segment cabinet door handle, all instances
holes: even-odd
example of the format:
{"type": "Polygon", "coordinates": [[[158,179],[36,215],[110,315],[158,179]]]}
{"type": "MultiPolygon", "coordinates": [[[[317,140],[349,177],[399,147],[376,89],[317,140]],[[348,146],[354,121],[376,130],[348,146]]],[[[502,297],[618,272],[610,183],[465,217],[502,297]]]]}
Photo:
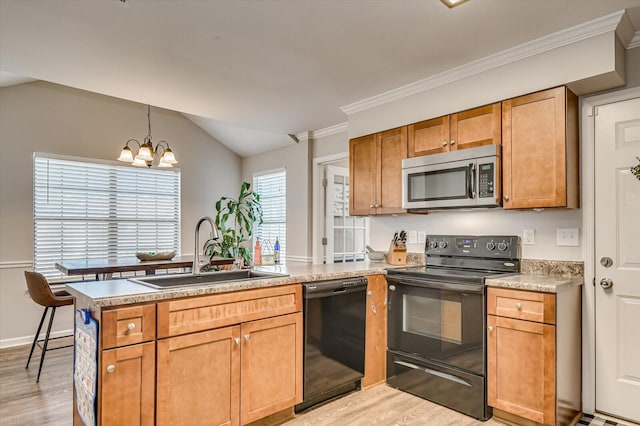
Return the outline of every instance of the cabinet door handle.
{"type": "Polygon", "coordinates": [[[367,291],[367,295],[369,298],[370,302],[370,306],[372,313],[376,314],[377,312],[377,310],[375,304],[373,300],[373,294],[371,290],[369,290],[367,291]]]}
{"type": "Polygon", "coordinates": [[[454,145],[455,143],[454,139],[453,141],[452,139],[450,142],[450,145],[454,145]]]}
{"type": "Polygon", "coordinates": [[[509,201],[509,197],[510,196],[506,195],[502,198],[504,198],[504,201],[509,201]]]}
{"type": "Polygon", "coordinates": [[[377,204],[373,207],[377,208],[381,207],[377,204]]]}
{"type": "Polygon", "coordinates": [[[106,368],[107,373],[113,373],[115,371],[116,367],[115,365],[111,364],[112,365],[108,365],[106,368]]]}
{"type": "Polygon", "coordinates": [[[247,342],[250,338],[250,334],[245,334],[244,337],[247,342]]]}
{"type": "Polygon", "coordinates": [[[443,141],[442,144],[443,147],[448,145],[448,142],[447,141],[443,141]]]}
{"type": "Polygon", "coordinates": [[[519,302],[515,304],[515,306],[519,311],[522,307],[521,302],[520,304],[519,302]]]}
{"type": "Polygon", "coordinates": [[[131,331],[135,330],[136,326],[135,323],[130,323],[127,325],[127,329],[130,331],[131,331]]]}
{"type": "Polygon", "coordinates": [[[494,327],[492,326],[488,326],[487,328],[489,332],[493,331],[494,327]]]}
{"type": "Polygon", "coordinates": [[[368,207],[370,208],[374,208],[374,205],[372,204],[368,207]]]}
{"type": "Polygon", "coordinates": [[[235,343],[238,345],[240,344],[241,340],[239,337],[235,337],[237,338],[234,338],[235,343]]]}

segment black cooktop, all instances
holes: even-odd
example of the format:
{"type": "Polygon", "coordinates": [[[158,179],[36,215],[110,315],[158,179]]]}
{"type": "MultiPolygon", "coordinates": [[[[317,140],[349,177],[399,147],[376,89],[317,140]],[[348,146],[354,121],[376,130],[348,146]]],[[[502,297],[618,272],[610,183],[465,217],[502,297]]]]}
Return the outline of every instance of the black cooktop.
{"type": "Polygon", "coordinates": [[[422,279],[431,279],[440,281],[461,282],[468,282],[483,283],[487,277],[512,275],[515,272],[488,271],[484,270],[457,269],[438,267],[427,267],[421,266],[419,267],[395,268],[387,270],[387,275],[405,276],[422,279]]]}

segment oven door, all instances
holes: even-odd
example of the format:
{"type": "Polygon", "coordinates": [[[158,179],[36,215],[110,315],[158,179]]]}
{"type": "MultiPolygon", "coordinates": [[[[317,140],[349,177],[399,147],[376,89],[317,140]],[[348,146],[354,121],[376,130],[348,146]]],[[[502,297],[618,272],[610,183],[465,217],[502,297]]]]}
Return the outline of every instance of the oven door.
{"type": "Polygon", "coordinates": [[[388,276],[388,348],[481,375],[485,373],[485,305],[484,284],[458,284],[432,281],[421,279],[388,276]]]}

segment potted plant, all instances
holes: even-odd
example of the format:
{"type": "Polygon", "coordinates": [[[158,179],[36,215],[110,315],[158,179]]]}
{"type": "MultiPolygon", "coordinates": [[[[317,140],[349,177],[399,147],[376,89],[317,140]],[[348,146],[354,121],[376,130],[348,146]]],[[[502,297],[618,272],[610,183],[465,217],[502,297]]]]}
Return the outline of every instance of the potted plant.
{"type": "Polygon", "coordinates": [[[254,223],[263,224],[262,211],[259,194],[251,190],[251,185],[247,182],[242,182],[239,195],[236,199],[224,196],[219,199],[215,205],[216,210],[215,225],[218,230],[219,236],[218,240],[208,240],[205,244],[203,252],[211,257],[216,256],[238,259],[242,259],[244,265],[251,265],[252,253],[249,247],[244,243],[250,240],[253,234],[254,223]]]}

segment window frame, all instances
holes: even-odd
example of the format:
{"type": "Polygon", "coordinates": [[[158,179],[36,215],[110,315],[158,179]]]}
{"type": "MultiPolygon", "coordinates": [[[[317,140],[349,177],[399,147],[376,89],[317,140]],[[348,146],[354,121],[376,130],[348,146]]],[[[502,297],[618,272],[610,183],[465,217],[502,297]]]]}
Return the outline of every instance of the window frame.
{"type": "MultiPolygon", "coordinates": [[[[265,240],[261,235],[260,229],[266,225],[280,224],[284,229],[284,233],[273,236],[269,235],[269,240],[272,249],[275,242],[275,237],[279,237],[280,249],[280,264],[286,264],[287,254],[287,180],[287,171],[286,167],[281,167],[279,168],[253,173],[252,184],[253,191],[260,195],[260,200],[263,211],[263,223],[260,225],[255,225],[253,241],[251,246],[255,246],[256,239],[260,237],[263,256],[265,252],[264,244],[265,240]],[[283,208],[284,214],[282,221],[272,221],[264,220],[264,213],[265,209],[264,202],[265,198],[263,196],[258,190],[258,185],[256,185],[256,180],[270,175],[281,174],[281,172],[284,176],[284,204],[283,208]]],[[[275,197],[266,197],[269,198],[277,198],[275,197]]]]}

